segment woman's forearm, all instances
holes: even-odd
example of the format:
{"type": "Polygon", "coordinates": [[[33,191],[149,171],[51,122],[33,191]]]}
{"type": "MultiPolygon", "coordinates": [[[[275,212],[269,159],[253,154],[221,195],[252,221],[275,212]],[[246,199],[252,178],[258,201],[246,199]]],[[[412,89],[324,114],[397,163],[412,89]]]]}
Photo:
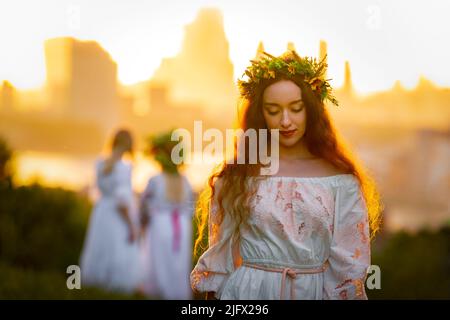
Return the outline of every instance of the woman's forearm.
{"type": "Polygon", "coordinates": [[[132,226],[132,222],[128,212],[128,208],[126,206],[120,205],[119,206],[119,212],[121,216],[122,216],[126,223],[131,229],[132,226]]]}

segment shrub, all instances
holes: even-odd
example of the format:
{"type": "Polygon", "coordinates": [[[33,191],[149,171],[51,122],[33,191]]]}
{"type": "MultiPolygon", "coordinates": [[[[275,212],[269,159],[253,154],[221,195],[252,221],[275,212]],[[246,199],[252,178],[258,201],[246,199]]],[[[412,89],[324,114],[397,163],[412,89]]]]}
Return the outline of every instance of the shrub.
{"type": "Polygon", "coordinates": [[[381,273],[381,290],[367,290],[369,299],[450,299],[450,227],[446,226],[436,232],[424,230],[415,235],[402,232],[392,235],[382,247],[372,252],[372,264],[380,265],[381,273]]]}
{"type": "Polygon", "coordinates": [[[142,298],[142,296],[134,295],[127,295],[107,292],[96,288],[83,287],[80,289],[69,290],[66,285],[66,277],[59,272],[51,271],[39,271],[23,269],[19,267],[12,267],[5,264],[0,264],[0,299],[127,299],[142,298]]]}
{"type": "Polygon", "coordinates": [[[91,205],[88,199],[73,192],[57,188],[45,188],[36,184],[29,186],[24,186],[16,188],[4,188],[0,190],[0,261],[18,267],[37,270],[58,270],[65,273],[67,265],[78,264],[79,256],[83,243],[87,221],[91,205]]]}

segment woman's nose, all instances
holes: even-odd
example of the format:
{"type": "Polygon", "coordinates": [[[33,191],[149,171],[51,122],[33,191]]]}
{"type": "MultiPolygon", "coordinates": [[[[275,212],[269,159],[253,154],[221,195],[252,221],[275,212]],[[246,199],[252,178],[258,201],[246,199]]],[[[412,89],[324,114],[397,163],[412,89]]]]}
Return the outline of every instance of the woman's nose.
{"type": "Polygon", "coordinates": [[[290,120],[289,114],[287,110],[283,110],[282,115],[281,123],[281,127],[286,128],[288,128],[291,124],[291,118],[290,120]]]}

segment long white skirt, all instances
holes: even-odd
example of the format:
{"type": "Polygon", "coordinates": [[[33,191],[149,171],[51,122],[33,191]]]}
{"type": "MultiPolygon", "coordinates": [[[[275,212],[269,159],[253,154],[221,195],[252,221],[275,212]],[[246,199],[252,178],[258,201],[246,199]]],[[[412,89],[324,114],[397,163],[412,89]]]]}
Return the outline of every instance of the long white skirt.
{"type": "Polygon", "coordinates": [[[130,244],[128,240],[129,233],[127,225],[117,209],[116,203],[113,199],[103,198],[96,205],[91,215],[83,250],[81,257],[81,271],[82,285],[101,287],[108,290],[121,291],[126,293],[130,293],[137,289],[140,280],[139,249],[137,242],[130,244]]]}
{"type": "Polygon", "coordinates": [[[190,215],[180,215],[180,237],[178,243],[178,247],[175,243],[174,229],[171,214],[164,213],[152,215],[150,224],[146,235],[145,246],[148,250],[146,255],[148,259],[146,265],[145,270],[144,290],[147,294],[165,299],[192,299],[192,293],[189,278],[190,272],[192,268],[191,264],[192,258],[192,221],[190,215]]]}

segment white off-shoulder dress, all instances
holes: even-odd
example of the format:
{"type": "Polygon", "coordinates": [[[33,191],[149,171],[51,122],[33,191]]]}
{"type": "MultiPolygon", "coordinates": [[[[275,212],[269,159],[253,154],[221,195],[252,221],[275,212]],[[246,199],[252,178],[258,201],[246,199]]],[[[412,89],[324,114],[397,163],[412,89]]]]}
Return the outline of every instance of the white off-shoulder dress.
{"type": "Polygon", "coordinates": [[[367,299],[365,288],[365,280],[370,261],[370,240],[367,210],[357,177],[350,173],[324,177],[285,177],[269,176],[258,182],[257,192],[250,202],[250,215],[248,224],[240,226],[239,235],[233,232],[234,226],[229,215],[225,214],[220,224],[217,213],[217,203],[212,202],[209,221],[209,247],[201,256],[191,274],[191,285],[194,291],[201,292],[214,291],[217,299],[367,299]],[[235,263],[238,259],[243,263],[235,263]]]}

